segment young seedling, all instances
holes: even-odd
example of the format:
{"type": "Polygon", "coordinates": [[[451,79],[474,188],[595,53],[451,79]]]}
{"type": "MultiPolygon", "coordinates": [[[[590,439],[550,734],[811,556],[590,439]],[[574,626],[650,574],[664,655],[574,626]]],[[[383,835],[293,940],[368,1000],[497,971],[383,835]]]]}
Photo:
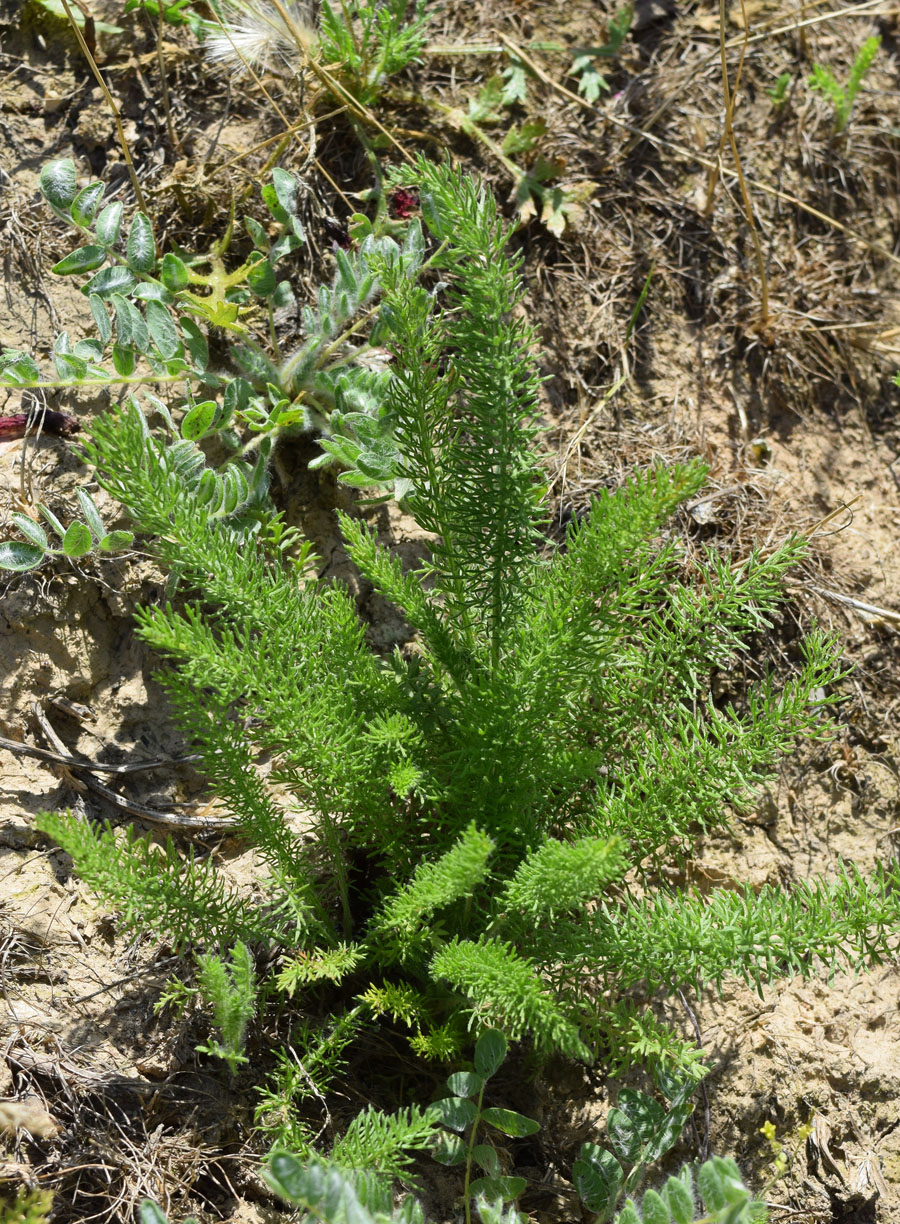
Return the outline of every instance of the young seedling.
{"type": "Polygon", "coordinates": [[[871,36],[862,45],[856,55],[846,86],[841,86],[830,69],[817,63],[813,67],[813,74],[809,82],[811,87],[820,92],[831,101],[834,113],[834,133],[836,137],[845,131],[849,123],[855,101],[863,80],[873,61],[881,44],[881,36],[871,36]]]}
{"type": "Polygon", "coordinates": [[[46,504],[37,503],[36,508],[60,541],[60,547],[52,546],[46,532],[39,522],[28,515],[18,511],[10,513],[10,519],[26,540],[0,542],[0,570],[19,572],[25,572],[36,568],[49,557],[64,557],[71,560],[82,560],[95,550],[107,555],[129,548],[135,538],[133,532],[122,530],[107,531],[95,502],[84,489],[78,489],[77,494],[85,520],[72,520],[66,528],[46,504]]]}
{"type": "MultiPolygon", "coordinates": [[[[519,1197],[528,1186],[525,1178],[503,1174],[499,1153],[490,1135],[495,1131],[512,1138],[523,1138],[540,1130],[537,1122],[515,1111],[497,1107],[483,1107],[485,1088],[506,1057],[507,1041],[499,1030],[486,1030],[477,1040],[474,1053],[474,1071],[455,1072],[446,1080],[451,1096],[438,1099],[434,1104],[435,1115],[448,1129],[433,1150],[434,1157],[440,1164],[464,1166],[463,1200],[466,1224],[472,1224],[472,1199],[480,1195],[488,1201],[508,1203],[519,1197]],[[477,1165],[484,1175],[473,1178],[471,1173],[477,1165]]],[[[512,1217],[523,1224],[528,1218],[520,1214],[512,1217]]]]}

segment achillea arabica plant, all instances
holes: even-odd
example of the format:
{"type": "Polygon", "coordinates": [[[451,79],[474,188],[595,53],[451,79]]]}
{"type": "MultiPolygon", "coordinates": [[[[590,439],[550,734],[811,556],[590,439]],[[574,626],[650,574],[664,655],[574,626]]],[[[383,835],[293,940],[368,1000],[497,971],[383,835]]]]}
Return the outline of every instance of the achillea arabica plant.
{"type": "MultiPolygon", "coordinates": [[[[208,957],[241,945],[283,949],[267,1000],[346,986],[346,1014],[384,1016],[407,1029],[418,1054],[452,1058],[471,1030],[492,1026],[544,1053],[649,1059],[697,1075],[696,1055],[661,1025],[617,1000],[631,987],[701,986],[733,973],[760,985],[780,975],[875,961],[896,946],[900,900],[889,870],[865,880],[849,866],[833,881],[799,885],[793,892],[682,894],[642,872],[689,847],[698,830],[723,826],[727,809],[741,810],[780,754],[805,737],[821,737],[836,676],[835,647],[818,633],[806,639],[795,673],[780,687],[763,679],[740,710],[713,704],[709,672],[741,659],[748,633],[767,627],[783,576],[803,551],[800,541],[732,563],[710,554],[686,575],[664,524],[705,480],[701,464],[655,469],[600,497],[558,550],[549,553],[542,530],[547,512],[535,443],[538,373],[521,304],[520,258],[489,194],[465,175],[421,161],[416,171],[441,284],[431,293],[387,257],[377,269],[394,363],[387,402],[406,507],[434,540],[428,563],[408,573],[359,517],[340,517],[348,551],[364,576],[402,611],[416,634],[416,648],[381,656],[371,651],[352,596],[316,578],[309,550],[285,562],[278,519],[264,516],[257,534],[236,528],[207,488],[212,480],[194,443],[154,436],[137,405],[95,423],[89,451],[103,486],[122,501],[166,568],[199,592],[193,605],[144,608],[138,619],[142,638],[174,661],[165,683],[182,724],[204,754],[209,775],[270,869],[262,904],[230,890],[211,860],[127,843],[67,815],[44,815],[40,826],[72,853],[79,871],[133,925],[162,932],[182,948],[206,948],[204,978],[232,995],[253,978],[243,950],[216,979],[208,957]],[[263,749],[278,762],[272,779],[288,787],[309,832],[299,835],[254,766],[263,749]]],[[[246,1020],[245,1000],[221,998],[219,1011],[246,1020]]],[[[354,1034],[337,1010],[330,1023],[345,1047],[354,1034]]]]}

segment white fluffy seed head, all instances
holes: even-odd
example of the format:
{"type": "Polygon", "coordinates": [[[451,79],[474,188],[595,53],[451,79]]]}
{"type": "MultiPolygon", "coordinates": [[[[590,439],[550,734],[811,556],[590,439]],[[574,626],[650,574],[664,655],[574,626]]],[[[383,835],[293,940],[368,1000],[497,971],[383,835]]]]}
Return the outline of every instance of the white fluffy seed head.
{"type": "Polygon", "coordinates": [[[218,31],[208,34],[205,41],[206,56],[210,62],[229,67],[237,77],[252,68],[256,72],[264,71],[274,62],[279,60],[290,65],[298,60],[315,38],[310,22],[309,4],[283,0],[278,4],[263,0],[229,0],[222,8],[222,21],[218,31]]]}

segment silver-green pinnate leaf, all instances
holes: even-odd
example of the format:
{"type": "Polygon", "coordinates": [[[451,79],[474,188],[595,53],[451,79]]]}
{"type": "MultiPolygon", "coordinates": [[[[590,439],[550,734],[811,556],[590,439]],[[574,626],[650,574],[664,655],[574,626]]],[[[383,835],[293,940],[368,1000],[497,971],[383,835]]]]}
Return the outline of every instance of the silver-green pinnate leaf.
{"type": "Polygon", "coordinates": [[[127,294],[132,290],[136,283],[136,278],[129,269],[121,265],[116,265],[102,268],[88,283],[85,288],[89,294],[93,293],[103,299],[109,299],[114,293],[127,294]]]}
{"type": "Polygon", "coordinates": [[[19,512],[14,512],[9,516],[23,535],[35,546],[45,550],[49,547],[47,536],[43,529],[40,525],[23,513],[19,512]]]}
{"type": "Polygon", "coordinates": [[[160,301],[150,300],[146,302],[146,319],[151,341],[164,359],[168,360],[177,355],[180,345],[176,327],[169,310],[160,301]]]}
{"type": "Polygon", "coordinates": [[[91,294],[89,298],[89,304],[101,343],[104,347],[112,337],[112,325],[107,311],[101,298],[95,294],[91,294]]]}
{"type": "Polygon", "coordinates": [[[44,550],[34,545],[18,541],[8,541],[0,543],[0,569],[18,572],[24,572],[36,568],[41,562],[46,554],[44,550]]]}
{"type": "Polygon", "coordinates": [[[154,267],[156,260],[155,243],[152,226],[149,218],[141,211],[134,214],[129,232],[127,244],[127,259],[129,267],[138,274],[150,272],[154,267]]]}
{"type": "Polygon", "coordinates": [[[111,248],[117,241],[120,233],[124,207],[122,201],[113,201],[102,209],[98,216],[94,225],[94,232],[97,242],[107,248],[111,248]]]}
{"type": "Polygon", "coordinates": [[[57,213],[68,215],[68,211],[77,194],[77,180],[75,164],[71,159],[58,159],[45,164],[40,173],[40,190],[49,204],[57,213]]]}
{"type": "Polygon", "coordinates": [[[87,226],[92,220],[105,193],[105,184],[96,180],[78,192],[70,207],[70,215],[75,224],[81,227],[87,226]]]}
{"type": "Polygon", "coordinates": [[[76,493],[86,521],[95,537],[99,540],[107,534],[101,517],[95,503],[85,489],[79,488],[76,493]]]}
{"type": "Polygon", "coordinates": [[[105,262],[107,253],[103,246],[93,244],[89,244],[72,252],[54,265],[51,270],[58,275],[68,275],[92,271],[98,268],[105,262]]]}

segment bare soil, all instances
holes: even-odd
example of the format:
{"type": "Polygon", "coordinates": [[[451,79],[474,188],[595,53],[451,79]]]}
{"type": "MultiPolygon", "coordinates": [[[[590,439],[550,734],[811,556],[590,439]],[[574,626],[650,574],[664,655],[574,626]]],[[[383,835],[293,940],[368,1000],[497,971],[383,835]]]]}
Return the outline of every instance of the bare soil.
{"type": "MultiPolygon", "coordinates": [[[[547,125],[539,146],[518,156],[526,169],[542,155],[576,204],[559,234],[532,215],[521,231],[531,312],[544,353],[548,461],[558,523],[649,460],[700,454],[710,463],[709,488],[684,519],[689,535],[738,556],[803,529],[814,547],[789,588],[785,616],[759,651],[777,667],[791,636],[817,619],[838,634],[851,670],[835,742],[787,758],[751,817],[698,845],[684,878],[698,887],[782,884],[835,871],[841,859],[867,870],[896,856],[899,830],[900,420],[892,376],[900,361],[900,109],[897,9],[863,3],[836,17],[823,5],[748,1],[727,10],[731,87],[749,22],[734,128],[758,228],[770,313],[762,320],[760,273],[727,143],[717,183],[711,184],[724,126],[717,5],[641,0],[621,55],[606,64],[609,88],[592,107],[577,100],[572,57],[534,44],[603,45],[615,6],[608,1],[453,0],[436,7],[423,63],[386,88],[379,120],[406,148],[447,153],[487,178],[512,217],[516,184],[507,165],[427,100],[465,109],[487,79],[512,65],[508,55],[470,50],[505,39],[523,52],[528,94],[487,129],[495,145],[527,119],[547,125]],[[829,103],[807,83],[815,61],[845,82],[856,50],[872,32],[883,39],[844,136],[835,136],[829,103]],[[768,93],[781,73],[791,74],[785,102],[777,106],[768,93]],[[648,275],[647,302],[632,317],[648,275]]],[[[153,1007],[176,964],[167,947],[125,937],[79,882],[65,856],[32,830],[36,812],[79,802],[88,814],[134,826],[45,762],[0,748],[0,1136],[0,1192],[23,1181],[55,1190],[57,1220],[132,1220],[141,1196],[156,1197],[177,1218],[255,1222],[286,1219],[257,1176],[265,1146],[252,1130],[252,1077],[235,1079],[194,1050],[206,1030],[203,1016],[174,1021],[153,1007]]],[[[761,1128],[770,1124],[791,1165],[766,1191],[774,1222],[887,1224],[900,1218],[900,973],[893,963],[830,981],[788,981],[758,997],[739,984],[705,997],[657,1002],[686,1033],[697,1031],[714,1069],[677,1157],[732,1153],[755,1188],[769,1184],[776,1152],[761,1128]]],[[[0,580],[0,736],[46,747],[33,702],[73,754],[104,761],[171,760],[186,750],[153,675],[158,664],[132,633],[134,607],[162,596],[166,579],[137,553],[105,564],[55,564],[0,580]]],[[[37,3],[0,3],[0,343],[46,356],[59,329],[82,335],[85,299],[48,269],[70,249],[69,236],[39,203],[37,173],[50,157],[73,156],[84,179],[100,176],[131,205],[132,199],[110,112],[70,34],[37,3]]],[[[220,234],[232,196],[248,210],[281,120],[256,87],[209,66],[189,35],[155,23],[112,2],[91,7],[126,32],[99,38],[97,57],[122,116],[133,157],[162,237],[200,250],[220,234]],[[162,101],[160,62],[168,80],[168,119],[162,101]]],[[[547,1224],[580,1218],[570,1170],[582,1139],[599,1139],[613,1086],[600,1073],[558,1064],[518,1086],[517,1107],[542,1119],[541,1138],[518,1158],[530,1185],[522,1206],[547,1224]]],[[[329,217],[342,221],[371,181],[350,127],[336,115],[286,141],[280,164],[301,174],[310,241],[292,268],[298,298],[330,274],[329,217]]],[[[88,474],[66,441],[50,437],[0,444],[0,514],[43,500],[65,519],[88,474]]],[[[332,515],[335,493],[305,473],[309,446],[282,456],[288,516],[306,526],[339,574],[346,574],[332,515]]],[[[206,801],[203,781],[183,765],[130,776],[128,798],[163,809],[206,801]]],[[[317,113],[309,82],[278,70],[264,84],[292,122],[317,113]]],[[[365,1078],[351,1066],[331,1107],[336,1124],[365,1104],[365,1078]]],[[[375,641],[388,646],[403,632],[390,609],[359,592],[375,641]]],[[[209,844],[251,888],[254,858],[219,834],[209,844]]],[[[437,1218],[454,1219],[453,1187],[424,1172],[437,1218]]],[[[108,401],[60,394],[51,404],[87,420],[108,401]]],[[[381,527],[406,550],[421,547],[408,523],[384,514],[381,527]]],[[[21,395],[0,396],[0,416],[23,410],[21,395]]]]}

